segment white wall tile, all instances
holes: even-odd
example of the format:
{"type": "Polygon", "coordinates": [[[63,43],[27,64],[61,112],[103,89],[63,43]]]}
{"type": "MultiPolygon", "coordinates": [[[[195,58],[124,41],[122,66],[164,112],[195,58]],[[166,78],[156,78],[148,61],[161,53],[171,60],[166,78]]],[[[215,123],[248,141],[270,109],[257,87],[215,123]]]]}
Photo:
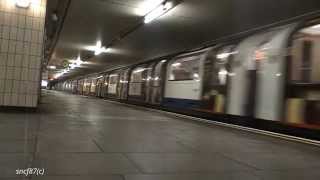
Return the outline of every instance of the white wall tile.
{"type": "Polygon", "coordinates": [[[22,65],[22,60],[23,56],[21,54],[17,54],[15,55],[15,59],[14,66],[17,67],[21,67],[22,65]]]}
{"type": "Polygon", "coordinates": [[[11,67],[14,66],[15,60],[15,55],[13,54],[8,54],[7,57],[7,64],[6,65],[11,67]]]}
{"type": "Polygon", "coordinates": [[[24,47],[22,48],[24,48],[23,53],[25,55],[29,55],[30,53],[30,48],[31,50],[30,43],[24,43],[24,47]]]}
{"type": "Polygon", "coordinates": [[[27,88],[28,82],[26,81],[21,81],[20,85],[19,94],[27,94],[27,88]]]}
{"type": "Polygon", "coordinates": [[[18,28],[14,27],[11,27],[10,30],[10,40],[16,40],[17,38],[17,36],[18,28]]]}
{"type": "Polygon", "coordinates": [[[6,52],[4,53],[8,52],[9,46],[9,41],[8,40],[4,40],[4,38],[1,42],[1,52],[6,52]]]}
{"type": "Polygon", "coordinates": [[[19,94],[18,101],[18,106],[23,106],[21,107],[25,106],[26,102],[26,96],[21,94],[19,94]]]}
{"type": "Polygon", "coordinates": [[[10,105],[10,101],[11,95],[12,94],[6,93],[4,95],[3,101],[3,105],[6,106],[10,105]]]}
{"type": "Polygon", "coordinates": [[[6,76],[5,73],[6,75],[6,67],[4,66],[0,66],[0,80],[4,80],[6,76]]]}
{"type": "Polygon", "coordinates": [[[7,67],[6,72],[6,79],[8,80],[12,80],[14,77],[14,68],[12,67],[7,67]]]}
{"type": "Polygon", "coordinates": [[[21,70],[22,72],[21,68],[17,67],[15,67],[14,70],[14,79],[16,80],[20,80],[21,78],[21,70]]]}
{"type": "Polygon", "coordinates": [[[10,27],[8,26],[3,26],[2,30],[3,28],[2,34],[2,38],[5,39],[10,39],[10,27]]]}
{"type": "Polygon", "coordinates": [[[21,80],[28,80],[28,69],[26,68],[22,68],[21,76],[21,80]]]}
{"type": "Polygon", "coordinates": [[[0,93],[0,106],[3,106],[3,95],[4,94],[0,93]]]}
{"type": "Polygon", "coordinates": [[[33,103],[32,97],[33,99],[32,95],[28,95],[30,94],[26,95],[26,106],[28,107],[32,107],[33,103]]]}
{"type": "Polygon", "coordinates": [[[24,41],[30,42],[31,40],[31,30],[29,29],[27,29],[25,30],[24,41]]]}
{"type": "Polygon", "coordinates": [[[11,106],[17,106],[18,104],[18,94],[14,93],[15,94],[11,94],[11,98],[10,103],[11,106]]]}
{"type": "Polygon", "coordinates": [[[29,65],[29,56],[24,54],[23,56],[22,63],[22,67],[28,67],[29,65]]]}
{"type": "Polygon", "coordinates": [[[19,93],[20,83],[20,81],[16,80],[13,81],[12,93],[19,93]]]}
{"type": "Polygon", "coordinates": [[[17,28],[18,24],[18,15],[16,14],[11,14],[10,23],[11,26],[16,26],[17,28]]]}
{"type": "Polygon", "coordinates": [[[4,93],[5,81],[5,79],[0,79],[0,93],[4,93]]]}
{"type": "Polygon", "coordinates": [[[12,4],[11,0],[0,0],[0,78],[0,105],[36,107],[38,98],[40,77],[39,77],[41,65],[42,50],[45,14],[46,0],[38,0],[39,4],[32,3],[34,5],[27,9],[17,8],[12,4]]]}
{"type": "Polygon", "coordinates": [[[32,29],[32,17],[28,16],[26,18],[26,28],[31,29],[32,29]]]}
{"type": "Polygon", "coordinates": [[[13,80],[6,80],[5,83],[4,92],[7,93],[11,93],[12,86],[13,84],[13,80]]]}
{"type": "Polygon", "coordinates": [[[9,26],[10,26],[11,22],[10,24],[11,14],[9,13],[5,13],[4,16],[4,25],[9,26]]]}
{"type": "Polygon", "coordinates": [[[4,25],[4,13],[5,12],[1,11],[1,7],[0,10],[0,25],[4,25]]]}
{"type": "Polygon", "coordinates": [[[23,49],[24,51],[23,46],[23,42],[21,41],[17,41],[16,44],[16,53],[19,54],[23,54],[23,49]]]}
{"type": "Polygon", "coordinates": [[[17,36],[17,40],[20,41],[24,41],[24,38],[25,30],[20,28],[18,30],[17,36]]]}
{"type": "Polygon", "coordinates": [[[16,43],[17,42],[12,40],[10,41],[9,42],[9,48],[8,52],[11,53],[15,53],[16,43]]]}
{"type": "Polygon", "coordinates": [[[7,54],[5,53],[1,53],[0,56],[0,68],[2,66],[6,66],[7,58],[7,54]]]}
{"type": "Polygon", "coordinates": [[[26,17],[22,15],[19,15],[18,24],[19,28],[25,28],[26,24],[26,17]]]}

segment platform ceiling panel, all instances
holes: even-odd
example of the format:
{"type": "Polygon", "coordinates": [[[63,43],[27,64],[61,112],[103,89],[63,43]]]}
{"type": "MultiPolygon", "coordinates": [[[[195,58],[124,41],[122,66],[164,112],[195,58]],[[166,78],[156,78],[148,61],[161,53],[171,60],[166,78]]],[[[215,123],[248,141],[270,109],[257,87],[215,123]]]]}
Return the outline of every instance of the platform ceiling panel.
{"type": "Polygon", "coordinates": [[[82,57],[91,57],[85,60],[91,63],[82,68],[75,70],[68,75],[74,76],[91,72],[95,72],[110,68],[126,65],[142,61],[191,48],[195,48],[206,42],[251,29],[308,13],[320,10],[320,0],[314,0],[232,0],[184,0],[177,6],[167,14],[151,24],[147,24],[140,27],[120,41],[114,44],[110,53],[103,54],[99,56],[93,56],[93,53],[85,50],[84,46],[94,45],[97,40],[102,40],[104,45],[108,44],[121,33],[135,26],[143,17],[137,14],[140,5],[145,0],[72,0],[69,10],[67,15],[57,44],[49,64],[59,64],[65,59],[74,59],[80,52],[82,57]]]}

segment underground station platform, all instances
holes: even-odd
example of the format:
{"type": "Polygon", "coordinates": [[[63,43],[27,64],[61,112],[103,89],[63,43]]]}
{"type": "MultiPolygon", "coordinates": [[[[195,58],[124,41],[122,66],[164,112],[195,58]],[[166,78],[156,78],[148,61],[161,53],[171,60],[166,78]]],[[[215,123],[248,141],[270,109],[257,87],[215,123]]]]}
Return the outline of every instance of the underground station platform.
{"type": "Polygon", "coordinates": [[[84,96],[72,95],[68,93],[44,90],[42,94],[42,102],[37,112],[25,113],[10,112],[0,113],[0,179],[90,180],[199,180],[211,180],[215,179],[224,180],[236,180],[240,179],[253,180],[316,180],[320,178],[320,148],[314,145],[297,142],[213,124],[198,122],[188,118],[140,107],[84,96]],[[16,174],[16,169],[43,168],[45,172],[44,176],[32,176],[24,177],[16,174]]]}
{"type": "Polygon", "coordinates": [[[320,0],[152,0],[0,0],[0,180],[320,180],[320,0]]]}

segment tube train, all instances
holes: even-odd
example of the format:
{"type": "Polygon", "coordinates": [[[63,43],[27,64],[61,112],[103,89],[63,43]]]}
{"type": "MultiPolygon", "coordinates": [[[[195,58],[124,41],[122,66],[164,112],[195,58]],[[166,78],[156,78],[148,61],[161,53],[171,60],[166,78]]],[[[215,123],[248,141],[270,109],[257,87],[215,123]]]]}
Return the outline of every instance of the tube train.
{"type": "Polygon", "coordinates": [[[235,40],[217,43],[213,46],[198,50],[182,53],[173,57],[145,62],[127,67],[104,72],[62,82],[56,84],[56,89],[67,91],[77,94],[111,99],[153,107],[211,119],[260,129],[320,140],[320,28],[319,21],[313,20],[311,21],[297,22],[267,29],[235,40]]]}

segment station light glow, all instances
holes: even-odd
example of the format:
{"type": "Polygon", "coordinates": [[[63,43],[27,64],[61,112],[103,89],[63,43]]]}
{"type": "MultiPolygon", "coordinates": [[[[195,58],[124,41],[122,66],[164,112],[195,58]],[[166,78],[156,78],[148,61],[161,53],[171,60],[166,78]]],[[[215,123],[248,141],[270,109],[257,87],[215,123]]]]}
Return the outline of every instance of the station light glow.
{"type": "Polygon", "coordinates": [[[163,3],[156,8],[146,15],[144,19],[144,23],[146,23],[146,24],[151,22],[160,17],[166,13],[173,8],[173,3],[171,2],[167,2],[163,3]]]}
{"type": "Polygon", "coordinates": [[[55,70],[56,68],[56,66],[47,66],[47,69],[55,70]]]}
{"type": "Polygon", "coordinates": [[[48,83],[48,81],[46,80],[42,80],[41,83],[42,88],[43,87],[47,87],[48,83]]]}
{"type": "Polygon", "coordinates": [[[181,63],[177,62],[179,63],[173,63],[172,65],[173,67],[177,67],[181,66],[181,63]]]}
{"type": "Polygon", "coordinates": [[[109,52],[110,49],[103,46],[102,47],[102,43],[99,39],[99,42],[98,40],[95,46],[88,46],[84,49],[91,51],[93,51],[95,56],[102,54],[100,53],[105,53],[109,52]]]}
{"type": "Polygon", "coordinates": [[[30,4],[31,4],[31,0],[15,0],[15,3],[17,7],[22,8],[29,8],[30,4]]]}
{"type": "Polygon", "coordinates": [[[216,58],[219,59],[224,59],[229,57],[230,56],[239,53],[237,51],[233,51],[235,52],[223,53],[217,54],[216,58]]]}
{"type": "Polygon", "coordinates": [[[140,16],[144,16],[151,12],[153,10],[165,1],[166,0],[145,0],[137,6],[139,7],[137,8],[135,13],[140,16]]]}
{"type": "Polygon", "coordinates": [[[318,24],[311,27],[314,29],[320,29],[320,24],[318,24]]]}

